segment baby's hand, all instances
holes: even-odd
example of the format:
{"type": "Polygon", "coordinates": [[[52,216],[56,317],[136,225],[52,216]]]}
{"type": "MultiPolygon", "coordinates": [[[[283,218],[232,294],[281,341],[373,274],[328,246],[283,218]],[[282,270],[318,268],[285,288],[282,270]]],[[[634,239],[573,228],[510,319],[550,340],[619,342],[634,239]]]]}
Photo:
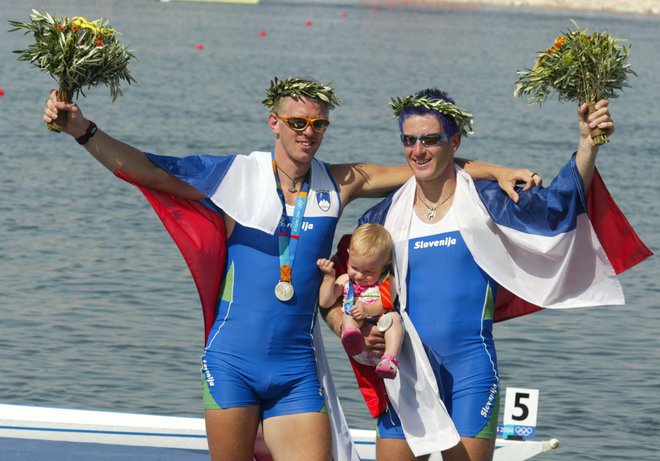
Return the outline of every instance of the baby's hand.
{"type": "Polygon", "coordinates": [[[363,302],[359,301],[358,301],[349,309],[354,319],[359,320],[364,320],[368,315],[366,308],[366,307],[363,302]]]}
{"type": "Polygon", "coordinates": [[[332,276],[333,277],[335,276],[334,263],[329,259],[321,258],[317,260],[317,265],[318,267],[324,275],[332,276]]]}

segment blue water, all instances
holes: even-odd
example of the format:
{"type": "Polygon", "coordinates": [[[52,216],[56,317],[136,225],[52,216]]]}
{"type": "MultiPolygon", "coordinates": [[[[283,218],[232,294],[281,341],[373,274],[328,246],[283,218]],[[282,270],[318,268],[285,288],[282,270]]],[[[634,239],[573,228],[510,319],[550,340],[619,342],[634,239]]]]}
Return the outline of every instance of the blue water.
{"type": "MultiPolygon", "coordinates": [[[[476,115],[475,136],[465,139],[459,153],[465,157],[534,169],[549,180],[576,147],[575,105],[549,101],[540,108],[511,97],[516,70],[531,65],[536,51],[547,48],[558,32],[572,28],[569,20],[631,40],[633,67],[639,75],[611,108],[618,130],[601,152],[598,165],[613,194],[639,234],[652,249],[660,249],[658,199],[660,112],[655,100],[660,91],[660,17],[650,16],[486,7],[381,6],[378,10],[358,2],[264,2],[258,6],[164,3],[154,0],[119,1],[41,0],[37,7],[59,15],[109,18],[141,60],[130,68],[139,83],[125,87],[125,95],[111,105],[107,88],[93,88],[81,104],[86,115],[111,134],[142,149],[165,154],[224,153],[271,149],[272,139],[260,101],[272,76],[309,75],[333,84],[344,104],[335,111],[319,157],[328,162],[368,161],[392,164],[403,161],[395,123],[387,106],[390,97],[440,85],[476,115]]],[[[180,254],[138,191],[113,177],[70,139],[46,131],[40,117],[52,80],[26,63],[17,63],[11,51],[27,46],[28,37],[1,32],[0,47],[0,175],[0,402],[193,416],[201,416],[199,364],[203,335],[196,291],[180,254]]],[[[538,436],[560,438],[561,448],[538,459],[587,460],[660,460],[660,366],[658,260],[653,258],[621,276],[628,302],[625,306],[541,313],[495,326],[503,386],[540,388],[538,436]]],[[[336,339],[328,334],[325,341],[351,427],[373,428],[336,339]]],[[[0,0],[0,25],[9,19],[26,20],[31,9],[20,2],[0,0]]],[[[350,232],[358,215],[374,201],[366,200],[349,205],[337,233],[350,232]]]]}

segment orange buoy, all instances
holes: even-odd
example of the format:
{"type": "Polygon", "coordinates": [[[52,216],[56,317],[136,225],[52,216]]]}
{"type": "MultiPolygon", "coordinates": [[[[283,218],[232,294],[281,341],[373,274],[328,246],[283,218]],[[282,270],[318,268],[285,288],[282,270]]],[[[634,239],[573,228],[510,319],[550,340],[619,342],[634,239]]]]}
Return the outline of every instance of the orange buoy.
{"type": "Polygon", "coordinates": [[[2,88],[0,88],[0,97],[4,96],[4,89],[2,88]]]}
{"type": "Polygon", "coordinates": [[[312,26],[312,22],[311,20],[307,20],[306,22],[306,26],[308,27],[312,26]]]}
{"type": "Polygon", "coordinates": [[[264,29],[260,29],[259,32],[259,36],[262,37],[266,36],[266,31],[264,29]]]}
{"type": "Polygon", "coordinates": [[[204,49],[204,45],[202,43],[198,43],[196,47],[198,51],[199,50],[203,50],[204,49]]]}
{"type": "Polygon", "coordinates": [[[348,17],[348,13],[347,12],[343,12],[341,15],[342,18],[344,18],[348,17]]]}

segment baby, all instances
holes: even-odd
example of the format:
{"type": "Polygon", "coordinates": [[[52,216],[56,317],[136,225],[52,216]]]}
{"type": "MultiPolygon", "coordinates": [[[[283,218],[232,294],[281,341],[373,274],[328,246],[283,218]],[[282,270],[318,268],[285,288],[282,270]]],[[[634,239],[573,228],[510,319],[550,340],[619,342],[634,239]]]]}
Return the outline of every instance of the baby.
{"type": "Polygon", "coordinates": [[[338,297],[343,295],[343,311],[341,341],[347,353],[358,361],[363,362],[359,358],[363,351],[363,339],[360,329],[364,321],[377,324],[379,331],[384,332],[385,344],[385,352],[376,366],[376,373],[383,378],[392,379],[397,375],[398,369],[397,357],[400,351],[403,339],[403,327],[400,314],[394,310],[392,302],[395,298],[393,278],[389,271],[393,244],[390,234],[384,227],[378,224],[363,224],[356,229],[351,238],[348,254],[347,273],[337,277],[333,262],[328,259],[319,259],[316,263],[324,275],[319,292],[319,304],[321,308],[329,308],[334,305],[338,297]]]}

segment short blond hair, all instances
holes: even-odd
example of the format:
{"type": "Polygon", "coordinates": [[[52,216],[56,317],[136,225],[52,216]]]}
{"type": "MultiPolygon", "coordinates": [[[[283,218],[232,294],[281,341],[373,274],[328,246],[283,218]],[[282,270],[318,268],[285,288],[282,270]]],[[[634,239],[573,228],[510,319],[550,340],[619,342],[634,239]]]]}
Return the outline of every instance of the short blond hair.
{"type": "Polygon", "coordinates": [[[393,247],[393,241],[391,235],[382,225],[373,223],[361,224],[353,233],[350,242],[349,251],[355,254],[368,257],[377,257],[384,262],[390,260],[393,247]]]}

